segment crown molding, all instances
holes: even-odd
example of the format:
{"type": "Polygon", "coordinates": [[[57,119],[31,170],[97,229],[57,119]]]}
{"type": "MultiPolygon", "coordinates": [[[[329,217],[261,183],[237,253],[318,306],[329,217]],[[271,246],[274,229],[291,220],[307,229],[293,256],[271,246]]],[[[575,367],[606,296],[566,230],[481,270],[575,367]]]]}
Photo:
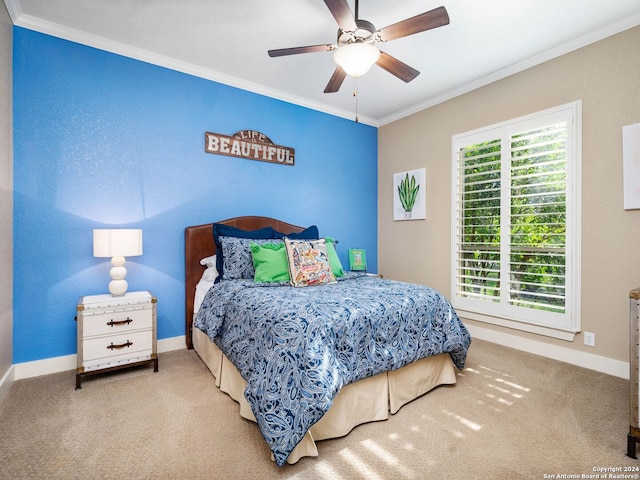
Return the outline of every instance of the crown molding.
{"type": "Polygon", "coordinates": [[[4,2],[10,17],[14,25],[17,24],[18,19],[23,15],[23,12],[19,0],[4,0],[4,2]]]}
{"type": "MultiPolygon", "coordinates": [[[[4,0],[14,25],[141,61],[198,77],[314,110],[350,120],[354,120],[355,116],[354,112],[332,107],[278,90],[202,67],[94,35],[37,18],[23,13],[19,0],[4,0]]],[[[378,120],[364,116],[358,116],[358,122],[375,127],[380,127],[445,102],[459,96],[601,40],[636,26],[640,25],[640,13],[621,21],[592,32],[564,44],[531,57],[468,83],[456,87],[448,91],[378,120]]]]}
{"type": "MultiPolygon", "coordinates": [[[[355,118],[354,112],[332,107],[284,92],[209,69],[115,41],[79,30],[63,26],[22,13],[18,0],[5,0],[10,7],[10,14],[14,25],[27,29],[130,58],[215,82],[321,112],[351,120],[355,118]]],[[[377,121],[369,117],[359,116],[358,122],[377,127],[377,121]]]]}
{"type": "Polygon", "coordinates": [[[638,14],[590,33],[559,46],[536,55],[473,81],[450,90],[436,97],[431,98],[379,120],[378,125],[383,126],[439,104],[520,72],[594,43],[634,27],[640,25],[640,14],[638,14]]]}

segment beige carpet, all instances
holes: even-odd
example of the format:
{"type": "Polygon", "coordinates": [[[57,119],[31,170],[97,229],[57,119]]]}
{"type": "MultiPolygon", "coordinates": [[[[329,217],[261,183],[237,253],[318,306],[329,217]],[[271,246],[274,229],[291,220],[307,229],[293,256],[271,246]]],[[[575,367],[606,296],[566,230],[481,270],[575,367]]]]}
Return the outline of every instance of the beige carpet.
{"type": "Polygon", "coordinates": [[[161,354],[158,374],[150,366],[85,378],[82,389],[75,391],[75,372],[66,372],[15,382],[0,408],[0,479],[252,479],[530,479],[557,478],[595,474],[594,468],[640,467],[640,462],[625,456],[628,425],[628,381],[612,377],[474,339],[465,371],[459,374],[457,386],[439,388],[408,404],[387,421],[358,426],[348,437],[318,443],[321,456],[280,468],[275,466],[255,424],[239,418],[237,404],[214,387],[212,377],[195,352],[185,350],[161,354]]]}

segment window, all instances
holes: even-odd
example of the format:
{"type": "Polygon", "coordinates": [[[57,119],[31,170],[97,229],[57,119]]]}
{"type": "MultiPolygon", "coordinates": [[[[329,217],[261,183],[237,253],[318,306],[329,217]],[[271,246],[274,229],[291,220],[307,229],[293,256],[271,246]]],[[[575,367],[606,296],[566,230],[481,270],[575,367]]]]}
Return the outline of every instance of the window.
{"type": "Polygon", "coordinates": [[[502,325],[568,339],[580,329],[580,185],[581,105],[580,101],[490,127],[454,136],[452,140],[453,159],[452,192],[452,302],[463,316],[502,325]]]}

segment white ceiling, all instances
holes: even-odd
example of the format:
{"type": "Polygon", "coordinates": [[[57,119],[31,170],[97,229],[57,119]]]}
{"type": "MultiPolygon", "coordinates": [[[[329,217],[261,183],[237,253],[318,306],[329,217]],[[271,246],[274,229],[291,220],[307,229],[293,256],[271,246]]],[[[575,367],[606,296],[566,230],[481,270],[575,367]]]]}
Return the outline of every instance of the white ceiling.
{"type": "MultiPolygon", "coordinates": [[[[323,0],[4,0],[15,26],[20,26],[131,57],[351,119],[355,118],[354,80],[348,76],[338,93],[324,94],[323,90],[335,68],[331,52],[311,53],[275,58],[267,56],[267,50],[336,42],[337,25],[323,0]]],[[[448,9],[450,25],[378,45],[383,50],[419,70],[421,74],[408,85],[376,66],[357,81],[357,109],[360,122],[379,126],[634,26],[640,24],[640,0],[360,0],[359,16],[380,28],[443,5],[448,9]]],[[[349,0],[349,4],[354,11],[354,0],[349,0]]]]}

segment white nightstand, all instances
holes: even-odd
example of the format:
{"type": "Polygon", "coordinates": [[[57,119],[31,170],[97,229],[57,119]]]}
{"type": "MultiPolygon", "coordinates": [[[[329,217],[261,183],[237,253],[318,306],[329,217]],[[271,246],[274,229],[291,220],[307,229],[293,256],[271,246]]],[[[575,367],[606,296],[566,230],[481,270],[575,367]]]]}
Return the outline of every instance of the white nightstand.
{"type": "Polygon", "coordinates": [[[115,297],[109,294],[84,296],[79,299],[77,307],[77,358],[76,389],[81,388],[81,377],[86,375],[153,362],[154,372],[158,372],[157,343],[157,300],[148,290],[139,292],[127,292],[124,296],[115,297]]]}

